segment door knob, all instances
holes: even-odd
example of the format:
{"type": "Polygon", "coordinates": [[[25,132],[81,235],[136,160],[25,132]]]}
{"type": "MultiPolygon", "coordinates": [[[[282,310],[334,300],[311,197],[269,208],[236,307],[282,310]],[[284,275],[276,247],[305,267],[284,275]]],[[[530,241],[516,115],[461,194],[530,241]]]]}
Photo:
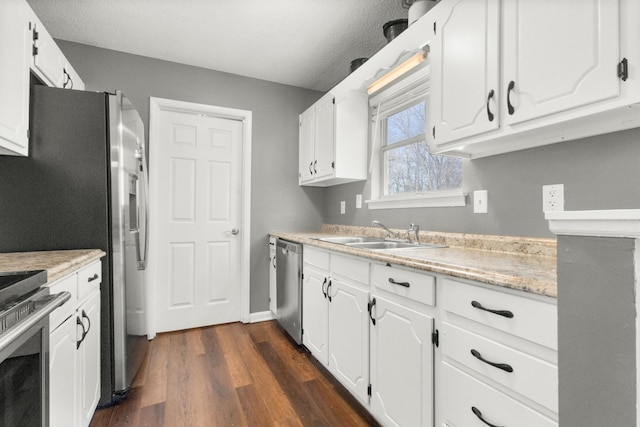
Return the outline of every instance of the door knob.
{"type": "Polygon", "coordinates": [[[240,232],[238,228],[234,228],[229,232],[233,235],[238,235],[239,233],[240,232]]]}

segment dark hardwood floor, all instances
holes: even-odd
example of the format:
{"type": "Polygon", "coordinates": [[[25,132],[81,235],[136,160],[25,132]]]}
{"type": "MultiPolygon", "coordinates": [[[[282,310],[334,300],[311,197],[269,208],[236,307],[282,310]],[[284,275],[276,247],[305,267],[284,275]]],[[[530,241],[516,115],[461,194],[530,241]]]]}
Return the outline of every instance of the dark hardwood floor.
{"type": "Polygon", "coordinates": [[[274,321],[251,324],[235,323],[160,334],[152,341],[148,354],[126,400],[116,406],[96,411],[90,427],[136,426],[198,427],[204,426],[378,426],[366,410],[301,347],[297,347],[274,321]]]}

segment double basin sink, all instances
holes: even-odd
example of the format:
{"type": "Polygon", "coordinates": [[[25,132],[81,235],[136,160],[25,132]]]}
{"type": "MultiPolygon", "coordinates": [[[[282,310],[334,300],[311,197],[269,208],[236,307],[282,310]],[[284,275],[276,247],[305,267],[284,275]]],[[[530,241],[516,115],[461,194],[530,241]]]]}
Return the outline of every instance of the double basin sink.
{"type": "Polygon", "coordinates": [[[392,241],[375,238],[348,236],[336,236],[334,237],[327,237],[315,238],[318,240],[330,243],[339,244],[362,249],[378,250],[401,249],[407,249],[411,248],[415,249],[436,248],[444,248],[447,246],[432,244],[413,243],[404,241],[392,241]]]}

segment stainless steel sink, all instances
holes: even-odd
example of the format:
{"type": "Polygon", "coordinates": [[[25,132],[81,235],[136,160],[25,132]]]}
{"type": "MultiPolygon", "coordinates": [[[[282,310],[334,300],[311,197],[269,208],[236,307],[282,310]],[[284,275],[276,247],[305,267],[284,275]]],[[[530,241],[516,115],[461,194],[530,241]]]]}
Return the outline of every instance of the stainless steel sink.
{"type": "Polygon", "coordinates": [[[334,237],[329,237],[315,238],[318,240],[331,243],[342,244],[362,243],[379,242],[384,242],[382,239],[365,237],[345,236],[338,236],[334,237]]]}
{"type": "Polygon", "coordinates": [[[434,248],[442,248],[447,247],[442,245],[428,244],[418,244],[407,242],[383,241],[378,241],[376,242],[362,242],[346,243],[347,246],[365,249],[377,250],[398,249],[412,248],[414,249],[421,248],[419,249],[434,248]]]}
{"type": "Polygon", "coordinates": [[[391,241],[378,238],[350,236],[334,236],[332,237],[318,237],[314,239],[326,242],[344,245],[357,248],[375,250],[404,249],[411,249],[440,248],[444,248],[447,246],[432,244],[417,244],[409,242],[395,241],[391,241]]]}

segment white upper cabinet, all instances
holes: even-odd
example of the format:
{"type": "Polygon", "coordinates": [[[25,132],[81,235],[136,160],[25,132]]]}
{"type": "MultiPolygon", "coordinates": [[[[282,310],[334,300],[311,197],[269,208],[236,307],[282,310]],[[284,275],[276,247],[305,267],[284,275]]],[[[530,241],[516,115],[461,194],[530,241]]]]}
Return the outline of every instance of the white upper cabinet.
{"type": "Polygon", "coordinates": [[[299,120],[299,183],[302,184],[313,181],[314,177],[313,168],[313,164],[315,159],[314,134],[314,108],[311,107],[300,115],[299,120]]]}
{"type": "Polygon", "coordinates": [[[17,0],[2,0],[0,4],[0,95],[0,154],[28,155],[29,99],[29,67],[31,59],[31,34],[27,12],[30,10],[25,2],[17,0]]]}
{"type": "Polygon", "coordinates": [[[435,144],[440,145],[447,142],[484,133],[498,128],[500,122],[498,93],[500,84],[499,77],[499,0],[453,0],[442,16],[433,27],[433,42],[431,46],[431,75],[432,83],[431,98],[431,133],[435,144]]]}
{"type": "Polygon", "coordinates": [[[28,155],[29,99],[31,71],[47,85],[64,88],[84,89],[84,84],[76,72],[71,66],[33,11],[25,0],[1,0],[0,5],[0,95],[0,155],[28,155]]]}
{"type": "Polygon", "coordinates": [[[83,90],[84,84],[55,42],[51,35],[46,30],[44,26],[39,20],[36,15],[32,13],[30,19],[32,32],[33,46],[32,50],[33,58],[33,70],[44,82],[51,86],[61,88],[83,90]]]}
{"type": "Polygon", "coordinates": [[[640,100],[640,89],[637,77],[626,71],[638,61],[638,3],[627,0],[546,1],[534,0],[442,0],[431,16],[433,22],[431,50],[431,66],[430,131],[428,138],[434,152],[471,157],[482,157],[640,126],[635,108],[640,100]]]}
{"type": "Polygon", "coordinates": [[[335,126],[335,111],[334,113],[335,99],[331,96],[324,96],[315,106],[314,137],[315,156],[312,168],[315,181],[321,180],[333,174],[334,162],[335,126]]]}
{"type": "Polygon", "coordinates": [[[65,59],[55,42],[34,14],[32,17],[33,22],[32,26],[33,42],[33,64],[36,72],[43,77],[46,82],[51,86],[58,87],[63,87],[65,80],[63,71],[65,64],[65,59]]]}
{"type": "Polygon", "coordinates": [[[366,166],[368,131],[368,98],[365,92],[357,91],[349,91],[341,98],[336,98],[329,92],[308,109],[300,115],[299,170],[299,185],[326,186],[367,179],[366,166]]]}
{"type": "Polygon", "coordinates": [[[503,82],[506,86],[502,88],[507,105],[506,122],[510,124],[518,123],[618,96],[620,91],[620,80],[616,72],[616,66],[621,59],[619,55],[619,7],[618,0],[555,1],[545,7],[540,0],[511,0],[504,3],[504,75],[503,82]]]}

